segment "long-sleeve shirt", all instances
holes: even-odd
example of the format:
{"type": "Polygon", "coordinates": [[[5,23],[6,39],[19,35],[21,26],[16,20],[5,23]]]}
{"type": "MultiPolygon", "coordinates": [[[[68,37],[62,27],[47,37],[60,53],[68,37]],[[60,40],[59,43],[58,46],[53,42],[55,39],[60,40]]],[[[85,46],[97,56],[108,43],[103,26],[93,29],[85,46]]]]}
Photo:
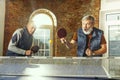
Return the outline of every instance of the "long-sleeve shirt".
{"type": "Polygon", "coordinates": [[[8,50],[7,54],[12,53],[23,55],[25,55],[25,51],[30,49],[30,48],[32,44],[32,42],[33,36],[29,34],[26,27],[25,28],[21,28],[16,30],[13,34],[9,44],[8,46],[8,50]]]}

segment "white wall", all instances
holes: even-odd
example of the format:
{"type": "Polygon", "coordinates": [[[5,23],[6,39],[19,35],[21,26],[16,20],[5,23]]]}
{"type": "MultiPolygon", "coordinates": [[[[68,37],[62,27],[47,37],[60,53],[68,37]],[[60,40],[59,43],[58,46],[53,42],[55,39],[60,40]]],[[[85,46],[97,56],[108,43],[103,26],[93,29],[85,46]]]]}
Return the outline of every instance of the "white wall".
{"type": "Polygon", "coordinates": [[[120,9],[120,0],[101,0],[101,8],[102,12],[104,10],[111,10],[120,9]]]}
{"type": "MultiPolygon", "coordinates": [[[[100,10],[101,8],[100,12],[99,23],[99,25],[102,30],[104,30],[105,37],[107,42],[107,48],[109,48],[109,47],[108,43],[109,45],[108,38],[108,25],[106,21],[106,14],[116,13],[120,13],[120,0],[101,0],[101,6],[100,10]]],[[[108,72],[109,72],[109,67],[110,63],[109,65],[109,60],[103,60],[103,65],[108,72]]],[[[107,54],[109,54],[108,50],[110,49],[108,49],[106,54],[103,56],[108,57],[109,55],[107,54]]]]}
{"type": "Polygon", "coordinates": [[[3,53],[3,47],[4,35],[4,26],[5,14],[5,0],[0,0],[0,57],[3,53]]]}
{"type": "MultiPolygon", "coordinates": [[[[100,12],[99,23],[100,28],[103,30],[104,30],[105,37],[107,41],[107,46],[109,46],[108,43],[108,26],[106,22],[106,14],[115,13],[120,13],[120,0],[101,0],[101,6],[100,10],[101,8],[100,12]]],[[[107,54],[104,55],[107,56],[108,56],[108,52],[107,54]]],[[[108,51],[108,50],[107,49],[107,51],[108,51]]]]}

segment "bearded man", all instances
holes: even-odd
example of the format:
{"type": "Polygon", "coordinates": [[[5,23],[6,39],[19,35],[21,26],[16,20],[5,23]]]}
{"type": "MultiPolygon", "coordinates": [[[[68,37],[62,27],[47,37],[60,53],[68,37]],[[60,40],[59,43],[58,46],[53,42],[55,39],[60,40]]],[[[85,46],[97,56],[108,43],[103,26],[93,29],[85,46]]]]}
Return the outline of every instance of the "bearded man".
{"type": "MultiPolygon", "coordinates": [[[[93,16],[89,15],[85,16],[82,18],[82,26],[79,30],[78,28],[78,31],[74,33],[72,40],[69,42],[72,44],[76,44],[77,42],[77,53],[78,51],[77,56],[81,57],[80,56],[86,57],[89,56],[102,56],[102,54],[106,53],[107,49],[106,42],[103,31],[99,29],[94,27],[95,21],[93,16]]],[[[61,42],[63,42],[63,40],[66,41],[64,37],[63,39],[62,37],[61,42]]]]}

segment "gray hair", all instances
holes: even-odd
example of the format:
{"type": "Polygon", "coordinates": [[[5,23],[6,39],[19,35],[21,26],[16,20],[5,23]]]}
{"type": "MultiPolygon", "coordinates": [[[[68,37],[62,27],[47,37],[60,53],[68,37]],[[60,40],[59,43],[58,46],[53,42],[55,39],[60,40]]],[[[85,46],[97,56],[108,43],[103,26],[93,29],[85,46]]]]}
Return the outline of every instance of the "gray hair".
{"type": "Polygon", "coordinates": [[[87,20],[91,20],[93,23],[95,21],[94,17],[90,15],[86,15],[88,16],[84,16],[82,19],[82,21],[87,20]]]}
{"type": "Polygon", "coordinates": [[[29,20],[28,25],[30,25],[36,28],[36,26],[34,22],[35,21],[29,20]]]}

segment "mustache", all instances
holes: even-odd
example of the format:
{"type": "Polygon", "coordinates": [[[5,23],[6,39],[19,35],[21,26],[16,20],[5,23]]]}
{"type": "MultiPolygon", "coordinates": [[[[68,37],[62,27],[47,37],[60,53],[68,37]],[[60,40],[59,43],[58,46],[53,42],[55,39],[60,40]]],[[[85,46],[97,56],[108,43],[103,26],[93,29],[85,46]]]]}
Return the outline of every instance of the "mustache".
{"type": "Polygon", "coordinates": [[[93,31],[93,28],[88,28],[90,29],[83,29],[84,34],[88,35],[89,34],[93,31]]]}

